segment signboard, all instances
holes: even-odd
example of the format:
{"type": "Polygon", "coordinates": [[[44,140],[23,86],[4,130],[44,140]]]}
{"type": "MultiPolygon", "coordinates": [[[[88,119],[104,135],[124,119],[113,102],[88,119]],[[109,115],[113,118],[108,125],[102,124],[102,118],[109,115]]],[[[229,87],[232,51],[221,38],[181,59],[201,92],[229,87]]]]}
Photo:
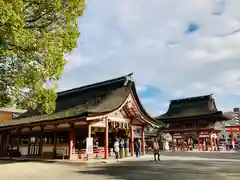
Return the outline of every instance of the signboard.
{"type": "Polygon", "coordinates": [[[200,132],[199,137],[201,138],[205,138],[210,137],[210,133],[208,132],[200,132]]]}
{"type": "Polygon", "coordinates": [[[183,138],[181,134],[179,133],[174,133],[173,136],[173,138],[178,139],[179,139],[183,138]]]}
{"type": "Polygon", "coordinates": [[[90,154],[93,153],[93,138],[92,137],[88,137],[86,140],[86,154],[90,154]]]}

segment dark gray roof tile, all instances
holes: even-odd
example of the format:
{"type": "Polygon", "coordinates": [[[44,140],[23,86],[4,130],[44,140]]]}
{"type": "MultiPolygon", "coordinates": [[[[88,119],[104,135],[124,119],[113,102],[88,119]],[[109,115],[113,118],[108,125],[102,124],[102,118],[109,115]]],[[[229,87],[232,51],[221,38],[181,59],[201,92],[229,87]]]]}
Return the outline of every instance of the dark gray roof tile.
{"type": "Polygon", "coordinates": [[[119,108],[124,102],[130,93],[133,92],[142,112],[148,120],[153,121],[155,120],[147,114],[143,108],[137,96],[134,82],[130,78],[132,74],[128,75],[106,81],[85,86],[57,93],[56,108],[55,112],[49,115],[41,114],[34,110],[30,110],[20,116],[16,119],[12,121],[5,123],[4,126],[10,126],[40,122],[44,122],[53,120],[58,119],[64,119],[79,116],[91,116],[104,114],[115,110],[119,108]]]}
{"type": "Polygon", "coordinates": [[[166,113],[157,117],[156,118],[156,119],[164,121],[164,120],[171,119],[182,118],[186,117],[203,116],[213,114],[220,112],[217,108],[214,100],[212,96],[213,95],[204,95],[206,96],[201,96],[185,98],[183,99],[171,100],[170,103],[169,107],[166,113]]]}

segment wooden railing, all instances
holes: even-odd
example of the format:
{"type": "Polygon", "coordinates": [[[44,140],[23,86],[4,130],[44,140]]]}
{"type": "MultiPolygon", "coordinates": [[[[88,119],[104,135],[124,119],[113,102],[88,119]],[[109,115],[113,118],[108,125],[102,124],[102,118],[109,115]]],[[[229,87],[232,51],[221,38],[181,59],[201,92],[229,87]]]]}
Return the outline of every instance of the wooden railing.
{"type": "Polygon", "coordinates": [[[75,150],[75,154],[77,155],[79,159],[84,160],[88,160],[86,159],[92,158],[104,156],[104,148],[102,147],[94,147],[93,150],[93,154],[88,154],[87,156],[86,151],[86,149],[77,149],[75,150]]]}

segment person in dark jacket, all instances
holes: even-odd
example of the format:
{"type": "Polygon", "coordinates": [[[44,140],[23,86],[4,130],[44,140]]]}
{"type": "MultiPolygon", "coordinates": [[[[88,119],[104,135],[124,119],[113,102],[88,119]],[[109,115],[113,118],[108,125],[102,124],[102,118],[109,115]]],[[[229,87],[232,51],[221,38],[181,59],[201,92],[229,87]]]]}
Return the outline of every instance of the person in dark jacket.
{"type": "Polygon", "coordinates": [[[153,147],[154,155],[154,159],[156,162],[156,155],[158,159],[159,162],[160,160],[160,149],[159,144],[156,138],[155,138],[153,142],[153,147]]]}
{"type": "Polygon", "coordinates": [[[139,152],[140,150],[140,145],[137,139],[136,139],[134,143],[134,147],[136,155],[136,157],[140,156],[139,152]]]}

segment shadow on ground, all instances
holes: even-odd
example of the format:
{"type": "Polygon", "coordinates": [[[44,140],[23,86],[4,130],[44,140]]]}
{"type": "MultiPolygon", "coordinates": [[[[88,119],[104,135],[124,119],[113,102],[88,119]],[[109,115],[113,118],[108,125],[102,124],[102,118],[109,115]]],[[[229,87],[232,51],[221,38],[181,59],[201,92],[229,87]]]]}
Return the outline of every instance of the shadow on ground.
{"type": "Polygon", "coordinates": [[[190,157],[198,157],[202,158],[217,159],[236,159],[240,160],[240,153],[232,153],[218,152],[214,153],[216,152],[175,152],[169,151],[171,152],[163,152],[160,154],[167,156],[173,156],[190,157]]]}
{"type": "Polygon", "coordinates": [[[90,167],[84,170],[78,171],[78,173],[83,174],[91,174],[98,175],[109,176],[113,179],[136,180],[150,180],[154,179],[169,180],[202,180],[206,179],[217,180],[240,180],[240,163],[232,162],[224,162],[202,161],[164,161],[160,162],[148,161],[136,161],[134,162],[124,162],[98,167],[90,167]]]}

